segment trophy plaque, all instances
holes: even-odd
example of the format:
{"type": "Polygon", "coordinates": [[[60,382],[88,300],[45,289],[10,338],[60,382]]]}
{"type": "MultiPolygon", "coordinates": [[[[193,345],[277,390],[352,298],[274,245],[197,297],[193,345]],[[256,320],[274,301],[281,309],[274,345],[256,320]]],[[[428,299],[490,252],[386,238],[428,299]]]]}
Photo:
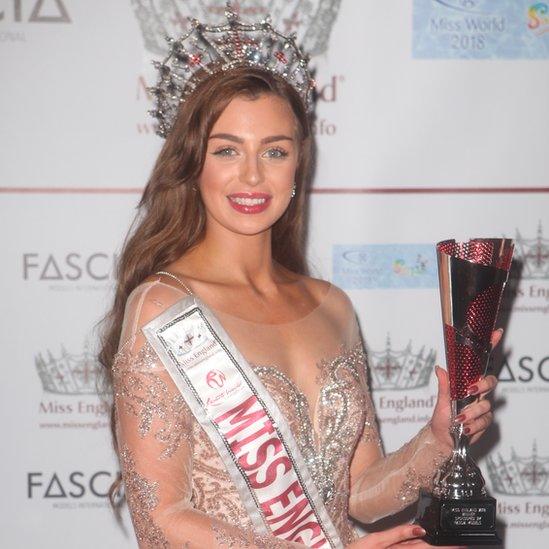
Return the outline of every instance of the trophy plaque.
{"type": "Polygon", "coordinates": [[[464,243],[448,240],[437,243],[438,269],[447,367],[449,376],[452,413],[452,423],[451,432],[454,443],[453,453],[435,478],[433,494],[421,490],[415,522],[426,530],[425,541],[435,546],[456,545],[497,545],[501,543],[495,529],[496,521],[496,500],[488,495],[481,472],[468,453],[468,440],[462,424],[455,423],[454,418],[478,397],[467,394],[468,387],[479,380],[486,370],[491,349],[491,340],[501,299],[511,264],[514,246],[511,239],[473,239],[464,243]]]}

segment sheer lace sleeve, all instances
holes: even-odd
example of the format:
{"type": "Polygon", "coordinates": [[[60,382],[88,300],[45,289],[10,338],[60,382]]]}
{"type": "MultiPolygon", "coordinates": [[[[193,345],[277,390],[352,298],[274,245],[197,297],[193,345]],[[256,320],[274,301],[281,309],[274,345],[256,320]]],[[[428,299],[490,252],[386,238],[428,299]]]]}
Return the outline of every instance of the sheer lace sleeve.
{"type": "Polygon", "coordinates": [[[271,536],[259,536],[250,531],[194,508],[192,500],[193,474],[193,450],[192,423],[194,419],[184,400],[159,359],[141,332],[141,327],[184,296],[183,292],[168,285],[154,281],[145,283],[134,290],[127,301],[120,346],[113,365],[115,420],[119,456],[126,497],[139,546],[143,548],[158,547],[198,548],[219,547],[304,547],[300,544],[285,542],[271,536]]]}
{"type": "MultiPolygon", "coordinates": [[[[451,451],[436,439],[429,424],[423,427],[416,436],[392,454],[384,455],[376,422],[375,412],[367,379],[367,369],[366,354],[363,352],[364,366],[361,370],[365,397],[365,418],[363,431],[360,437],[351,463],[350,480],[349,515],[364,523],[370,523],[401,510],[417,500],[420,487],[431,488],[435,474],[451,451]]],[[[356,326],[355,338],[360,339],[358,326],[356,326]]]]}

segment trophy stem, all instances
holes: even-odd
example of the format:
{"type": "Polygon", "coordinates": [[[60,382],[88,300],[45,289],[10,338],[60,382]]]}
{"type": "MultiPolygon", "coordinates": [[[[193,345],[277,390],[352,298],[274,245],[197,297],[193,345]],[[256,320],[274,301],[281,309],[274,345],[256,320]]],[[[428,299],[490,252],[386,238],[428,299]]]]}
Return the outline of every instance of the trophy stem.
{"type": "Polygon", "coordinates": [[[476,498],[486,496],[485,482],[479,469],[469,455],[469,441],[462,424],[455,422],[455,417],[462,411],[464,407],[476,400],[475,396],[470,396],[463,399],[452,401],[452,422],[451,433],[454,440],[454,449],[452,454],[441,473],[438,493],[442,498],[459,500],[476,498]]]}

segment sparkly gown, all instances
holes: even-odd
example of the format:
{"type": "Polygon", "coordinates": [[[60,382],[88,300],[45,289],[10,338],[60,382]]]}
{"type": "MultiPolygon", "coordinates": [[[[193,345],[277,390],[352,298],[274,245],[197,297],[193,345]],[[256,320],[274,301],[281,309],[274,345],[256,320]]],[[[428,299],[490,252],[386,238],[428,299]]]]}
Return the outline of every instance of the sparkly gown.
{"type": "MultiPolygon", "coordinates": [[[[419,486],[429,487],[434,472],[448,453],[437,441],[428,425],[398,451],[384,457],[380,442],[366,375],[366,358],[353,308],[347,294],[331,284],[319,305],[303,318],[283,324],[257,324],[212,308],[214,313],[276,402],[287,420],[329,514],[344,545],[357,538],[348,516],[367,523],[398,511],[416,500],[419,486]]],[[[305,547],[298,543],[283,541],[275,537],[255,534],[239,495],[215,448],[194,418],[163,365],[139,329],[187,294],[176,282],[156,274],[154,279],[138,286],[127,300],[120,344],[113,366],[115,417],[119,456],[126,496],[139,547],[284,547],[305,547]]]]}

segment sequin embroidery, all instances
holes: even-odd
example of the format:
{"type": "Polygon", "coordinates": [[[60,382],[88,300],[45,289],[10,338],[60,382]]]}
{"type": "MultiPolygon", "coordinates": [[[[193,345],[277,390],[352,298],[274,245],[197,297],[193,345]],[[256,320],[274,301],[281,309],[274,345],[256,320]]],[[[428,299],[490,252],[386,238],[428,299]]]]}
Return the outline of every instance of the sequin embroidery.
{"type": "Polygon", "coordinates": [[[164,536],[162,531],[154,522],[151,513],[158,505],[158,490],[159,486],[158,482],[150,482],[136,471],[135,461],[131,452],[128,447],[124,445],[120,453],[120,459],[122,467],[124,483],[126,490],[126,495],[136,534],[138,540],[147,544],[146,546],[168,548],[169,544],[164,536]]]}
{"type": "MultiPolygon", "coordinates": [[[[159,360],[155,352],[147,341],[134,355],[129,347],[123,347],[116,355],[112,369],[115,397],[119,398],[126,411],[137,417],[139,421],[138,432],[143,439],[151,430],[153,421],[157,420],[159,425],[154,434],[156,440],[162,443],[165,447],[158,459],[167,459],[175,453],[183,440],[190,442],[190,424],[191,413],[184,399],[180,393],[170,391],[166,380],[157,372],[159,360]]],[[[165,370],[164,377],[168,378],[165,370]]]]}

